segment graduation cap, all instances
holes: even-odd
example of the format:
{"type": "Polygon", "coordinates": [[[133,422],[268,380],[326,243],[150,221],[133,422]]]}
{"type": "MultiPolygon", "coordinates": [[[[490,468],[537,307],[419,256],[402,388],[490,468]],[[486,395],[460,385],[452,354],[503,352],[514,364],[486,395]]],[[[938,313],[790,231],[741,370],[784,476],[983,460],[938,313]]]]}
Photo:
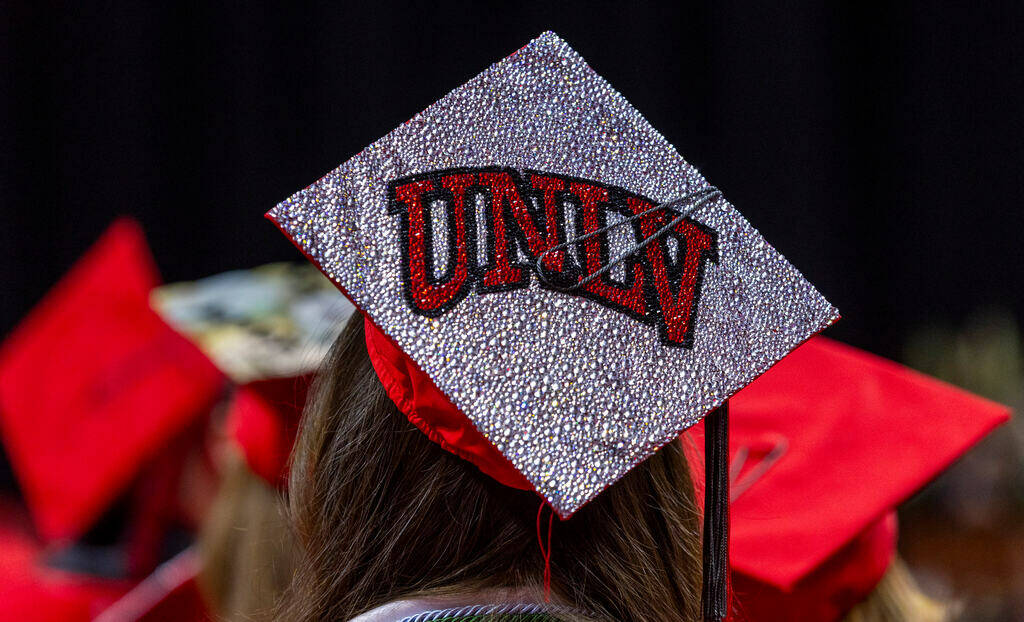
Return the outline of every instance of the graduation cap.
{"type": "Polygon", "coordinates": [[[410,420],[437,442],[503,482],[533,489],[564,519],[680,433],[714,410],[708,510],[705,515],[705,616],[720,620],[725,614],[726,507],[721,492],[727,485],[725,401],[800,344],[839,318],[836,309],[775,249],[618,93],[557,35],[547,32],[460,87],[269,212],[268,216],[366,316],[368,352],[388,393],[410,420]]]}
{"type": "Polygon", "coordinates": [[[352,306],[322,274],[308,264],[274,263],[243,270],[233,270],[193,281],[168,284],[155,289],[150,299],[154,307],[168,323],[198,346],[233,382],[242,385],[258,380],[299,376],[312,372],[321,362],[352,310],[352,306]]]}
{"type": "Polygon", "coordinates": [[[223,376],[197,348],[167,325],[149,306],[149,295],[159,278],[138,224],[127,219],[117,221],[13,332],[0,349],[0,431],[13,468],[40,534],[49,540],[78,537],[128,485],[143,464],[172,437],[205,412],[222,390],[223,376]]]}
{"type": "Polygon", "coordinates": [[[228,407],[227,424],[228,435],[237,443],[250,469],[272,486],[279,487],[286,483],[288,461],[296,435],[298,425],[313,375],[307,374],[298,377],[270,378],[251,382],[236,389],[228,407]]]}
{"type": "Polygon", "coordinates": [[[929,482],[994,428],[1008,419],[1010,409],[891,362],[820,336],[812,338],[730,400],[732,485],[730,559],[739,620],[766,621],[804,619],[837,621],[874,589],[894,558],[896,539],[895,508],[929,482]]]}
{"type": "Polygon", "coordinates": [[[312,265],[279,263],[223,273],[190,282],[175,283],[158,288],[153,295],[154,305],[164,318],[199,346],[236,385],[227,403],[225,422],[227,435],[237,446],[252,471],[273,486],[284,486],[288,460],[299,420],[313,375],[351,312],[353,306],[312,265]]]}

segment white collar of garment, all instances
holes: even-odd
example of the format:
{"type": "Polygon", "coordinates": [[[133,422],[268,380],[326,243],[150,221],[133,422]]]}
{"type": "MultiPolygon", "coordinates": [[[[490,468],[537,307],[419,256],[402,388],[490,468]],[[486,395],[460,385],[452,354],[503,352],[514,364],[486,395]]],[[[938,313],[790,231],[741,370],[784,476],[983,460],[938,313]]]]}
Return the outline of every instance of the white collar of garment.
{"type": "Polygon", "coordinates": [[[350,620],[349,622],[400,622],[409,617],[436,610],[463,607],[482,604],[529,603],[537,602],[530,592],[506,590],[488,590],[480,592],[399,600],[387,603],[364,613],[350,620]]]}

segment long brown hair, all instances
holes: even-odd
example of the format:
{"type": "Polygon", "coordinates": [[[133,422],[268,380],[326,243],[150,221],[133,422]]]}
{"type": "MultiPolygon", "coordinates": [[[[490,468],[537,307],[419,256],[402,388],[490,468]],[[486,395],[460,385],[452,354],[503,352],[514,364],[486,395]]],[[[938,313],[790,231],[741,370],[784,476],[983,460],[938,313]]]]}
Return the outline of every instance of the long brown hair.
{"type": "MultiPolygon", "coordinates": [[[[277,615],[293,621],[344,620],[398,598],[502,588],[533,591],[539,601],[544,569],[535,523],[540,501],[537,495],[504,487],[427,439],[390,401],[372,369],[365,348],[362,318],[354,317],[338,338],[305,412],[293,456],[289,490],[291,519],[299,549],[292,583],[277,615]]],[[[552,600],[593,612],[600,619],[634,621],[697,620],[699,609],[700,573],[699,516],[688,466],[680,443],[674,442],[662,449],[563,523],[555,519],[550,560],[552,600]]]]}
{"type": "Polygon", "coordinates": [[[897,556],[878,585],[866,599],[855,607],[843,618],[843,622],[947,622],[955,617],[959,609],[956,603],[949,603],[929,597],[921,590],[905,562],[897,556]]]}
{"type": "Polygon", "coordinates": [[[215,619],[227,622],[250,621],[268,616],[287,587],[293,571],[295,546],[286,519],[282,494],[251,471],[241,455],[229,450],[222,468],[224,474],[216,497],[204,520],[198,539],[198,549],[203,563],[198,584],[215,619]]]}

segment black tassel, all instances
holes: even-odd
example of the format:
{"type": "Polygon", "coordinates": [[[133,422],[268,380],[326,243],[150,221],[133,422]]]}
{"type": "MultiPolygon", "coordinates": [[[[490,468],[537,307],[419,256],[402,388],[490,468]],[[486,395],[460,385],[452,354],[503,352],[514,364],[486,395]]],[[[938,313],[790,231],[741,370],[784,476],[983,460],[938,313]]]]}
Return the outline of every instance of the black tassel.
{"type": "Polygon", "coordinates": [[[728,606],[728,548],[729,526],[729,472],[728,449],[728,402],[726,402],[705,417],[705,496],[704,517],[702,609],[704,620],[710,622],[720,622],[726,618],[728,606]]]}

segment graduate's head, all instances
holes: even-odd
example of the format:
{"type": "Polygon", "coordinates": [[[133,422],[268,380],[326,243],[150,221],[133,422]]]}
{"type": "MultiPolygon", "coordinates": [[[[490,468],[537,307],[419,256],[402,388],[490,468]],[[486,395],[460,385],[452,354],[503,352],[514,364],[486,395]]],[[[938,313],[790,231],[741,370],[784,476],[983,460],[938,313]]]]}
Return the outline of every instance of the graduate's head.
{"type": "MultiPolygon", "coordinates": [[[[541,499],[534,493],[506,487],[428,439],[390,400],[368,359],[361,317],[348,323],[319,376],[304,416],[294,452],[289,487],[292,518],[301,550],[286,614],[295,620],[346,619],[389,600],[417,594],[501,588],[521,589],[533,598],[542,600],[545,564],[538,541],[537,520],[541,499]]],[[[683,449],[677,441],[663,448],[564,522],[556,517],[551,525],[551,598],[618,620],[689,620],[698,618],[700,578],[699,514],[683,449]]],[[[549,508],[542,517],[543,541],[548,542],[549,508]]]]}
{"type": "Polygon", "coordinates": [[[727,400],[801,343],[839,318],[837,310],[617,92],[559,37],[549,31],[477,76],[268,213],[268,217],[351,299],[367,323],[348,330],[323,377],[300,438],[291,482],[298,532],[308,554],[296,599],[338,618],[402,593],[454,584],[536,586],[541,563],[535,518],[541,501],[566,521],[556,525],[551,563],[554,594],[617,619],[683,619],[695,617],[697,519],[678,434],[710,414],[702,616],[719,621],[726,616],[728,480],[727,400]]]}

